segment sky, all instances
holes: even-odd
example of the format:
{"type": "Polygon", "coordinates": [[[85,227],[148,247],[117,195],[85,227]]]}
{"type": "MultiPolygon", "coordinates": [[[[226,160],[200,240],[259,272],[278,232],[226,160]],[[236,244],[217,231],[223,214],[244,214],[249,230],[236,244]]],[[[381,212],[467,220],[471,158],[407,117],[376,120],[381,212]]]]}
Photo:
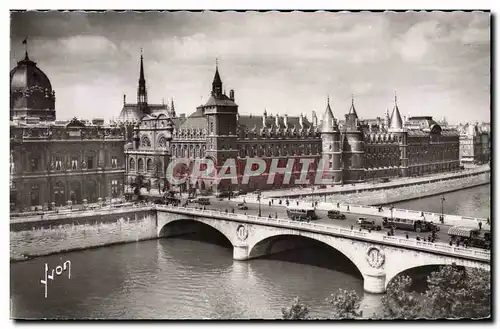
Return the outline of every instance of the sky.
{"type": "Polygon", "coordinates": [[[48,76],[56,93],[56,111],[58,119],[102,117],[108,119],[119,116],[125,93],[129,104],[136,101],[140,54],[143,49],[149,103],[159,104],[174,97],[177,113],[190,114],[209,97],[217,59],[222,80],[227,93],[233,88],[240,114],[262,114],[266,108],[270,114],[306,115],[309,119],[313,110],[322,118],[329,97],[334,116],[343,118],[348,111],[353,97],[358,115],[366,119],[384,115],[386,109],[393,110],[395,92],[402,116],[430,115],[438,119],[445,117],[452,124],[490,120],[490,13],[438,12],[332,13],[326,12],[262,13],[208,12],[134,13],[28,12],[11,14],[11,39],[10,68],[24,57],[23,39],[27,37],[29,55],[48,76]]]}

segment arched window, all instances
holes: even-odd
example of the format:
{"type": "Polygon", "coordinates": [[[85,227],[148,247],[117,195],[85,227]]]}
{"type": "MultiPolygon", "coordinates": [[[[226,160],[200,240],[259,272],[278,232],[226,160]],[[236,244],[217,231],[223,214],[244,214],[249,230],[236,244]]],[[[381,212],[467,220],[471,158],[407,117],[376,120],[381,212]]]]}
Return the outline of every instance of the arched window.
{"type": "Polygon", "coordinates": [[[151,147],[151,143],[148,137],[147,136],[143,136],[141,142],[141,146],[144,147],[151,147]]]}
{"type": "Polygon", "coordinates": [[[142,158],[139,158],[138,161],[138,170],[139,172],[143,172],[144,170],[144,162],[142,158]]]}
{"type": "Polygon", "coordinates": [[[165,148],[167,145],[167,141],[166,137],[162,135],[162,136],[159,137],[158,142],[159,147],[165,148]]]}
{"type": "Polygon", "coordinates": [[[135,160],[132,158],[131,157],[129,164],[129,168],[131,171],[135,171],[135,160]]]}
{"type": "Polygon", "coordinates": [[[148,159],[147,162],[147,172],[152,172],[153,170],[153,163],[152,159],[148,159]]]}

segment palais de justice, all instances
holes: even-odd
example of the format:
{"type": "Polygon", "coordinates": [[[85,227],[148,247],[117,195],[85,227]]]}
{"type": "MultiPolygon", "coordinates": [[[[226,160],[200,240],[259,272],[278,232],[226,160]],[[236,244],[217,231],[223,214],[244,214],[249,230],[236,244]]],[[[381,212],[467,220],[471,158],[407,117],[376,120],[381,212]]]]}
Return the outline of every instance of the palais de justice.
{"type": "MultiPolygon", "coordinates": [[[[143,175],[153,188],[170,189],[165,178],[168,164],[178,158],[190,159],[211,158],[219,169],[226,159],[234,159],[237,166],[238,183],[235,187],[230,180],[189,181],[190,187],[207,192],[266,189],[283,187],[283,175],[276,174],[273,184],[267,184],[267,173],[250,179],[248,184],[242,184],[242,174],[248,158],[259,157],[270,163],[272,159],[279,159],[278,167],[286,167],[293,158],[293,166],[287,168],[292,174],[290,185],[299,177],[302,164],[307,163],[311,182],[315,176],[317,163],[321,157],[327,157],[331,185],[356,183],[383,177],[403,177],[456,170],[460,168],[462,153],[467,149],[467,162],[487,162],[490,156],[490,131],[478,127],[458,129],[437,123],[429,116],[402,118],[395,96],[392,113],[386,112],[383,118],[360,120],[353,99],[345,119],[335,118],[328,100],[321,122],[313,111],[310,120],[306,115],[294,116],[271,114],[264,110],[262,115],[239,115],[234,90],[224,91],[219,69],[216,65],[209,99],[189,115],[177,114],[173,101],[169,104],[152,104],[148,102],[143,56],[141,54],[136,104],[124,102],[118,120],[105,125],[102,119],[56,121],[55,94],[49,79],[26,54],[10,73],[11,113],[11,208],[18,209],[40,206],[50,207],[70,203],[93,202],[97,200],[122,196],[126,186],[138,175],[143,175]]],[[[185,168],[187,173],[193,168],[185,168]]]]}

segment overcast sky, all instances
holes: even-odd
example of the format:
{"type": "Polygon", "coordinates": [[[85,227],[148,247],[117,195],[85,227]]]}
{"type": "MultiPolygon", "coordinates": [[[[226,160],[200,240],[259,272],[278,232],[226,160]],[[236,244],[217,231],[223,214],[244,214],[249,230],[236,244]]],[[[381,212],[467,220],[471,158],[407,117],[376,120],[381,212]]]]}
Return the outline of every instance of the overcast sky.
{"type": "Polygon", "coordinates": [[[431,115],[438,119],[445,116],[450,123],[490,120],[490,13],[312,13],[185,13],[31,13],[11,14],[11,69],[24,55],[23,39],[27,37],[30,57],[48,76],[56,93],[56,111],[58,119],[102,117],[109,118],[119,116],[125,93],[129,102],[135,102],[139,69],[140,48],[144,48],[145,68],[149,103],[160,103],[174,97],[178,113],[190,113],[209,96],[217,57],[222,80],[227,93],[233,88],[240,113],[260,114],[266,109],[271,113],[298,115],[302,112],[310,118],[313,109],[322,117],[328,94],[335,117],[343,117],[349,108],[353,93],[359,117],[365,118],[382,117],[387,107],[392,110],[395,90],[398,96],[398,105],[403,115],[431,115]]]}

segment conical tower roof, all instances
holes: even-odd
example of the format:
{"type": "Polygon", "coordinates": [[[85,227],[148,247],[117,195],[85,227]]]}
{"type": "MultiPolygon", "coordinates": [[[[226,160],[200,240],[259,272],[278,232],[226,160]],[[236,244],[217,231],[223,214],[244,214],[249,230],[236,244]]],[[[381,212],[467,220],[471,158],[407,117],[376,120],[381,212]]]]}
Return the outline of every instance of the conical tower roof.
{"type": "Polygon", "coordinates": [[[395,104],[390,120],[390,129],[401,129],[403,128],[403,124],[401,116],[397,103],[397,97],[395,94],[395,104]]]}
{"type": "Polygon", "coordinates": [[[338,127],[332,111],[329,102],[329,97],[327,101],[327,106],[325,112],[323,116],[321,131],[323,133],[332,133],[336,131],[338,131],[338,127]]]}
{"type": "Polygon", "coordinates": [[[348,114],[354,114],[355,118],[358,118],[357,112],[356,112],[354,104],[354,96],[352,95],[351,107],[350,108],[348,114]]]}

